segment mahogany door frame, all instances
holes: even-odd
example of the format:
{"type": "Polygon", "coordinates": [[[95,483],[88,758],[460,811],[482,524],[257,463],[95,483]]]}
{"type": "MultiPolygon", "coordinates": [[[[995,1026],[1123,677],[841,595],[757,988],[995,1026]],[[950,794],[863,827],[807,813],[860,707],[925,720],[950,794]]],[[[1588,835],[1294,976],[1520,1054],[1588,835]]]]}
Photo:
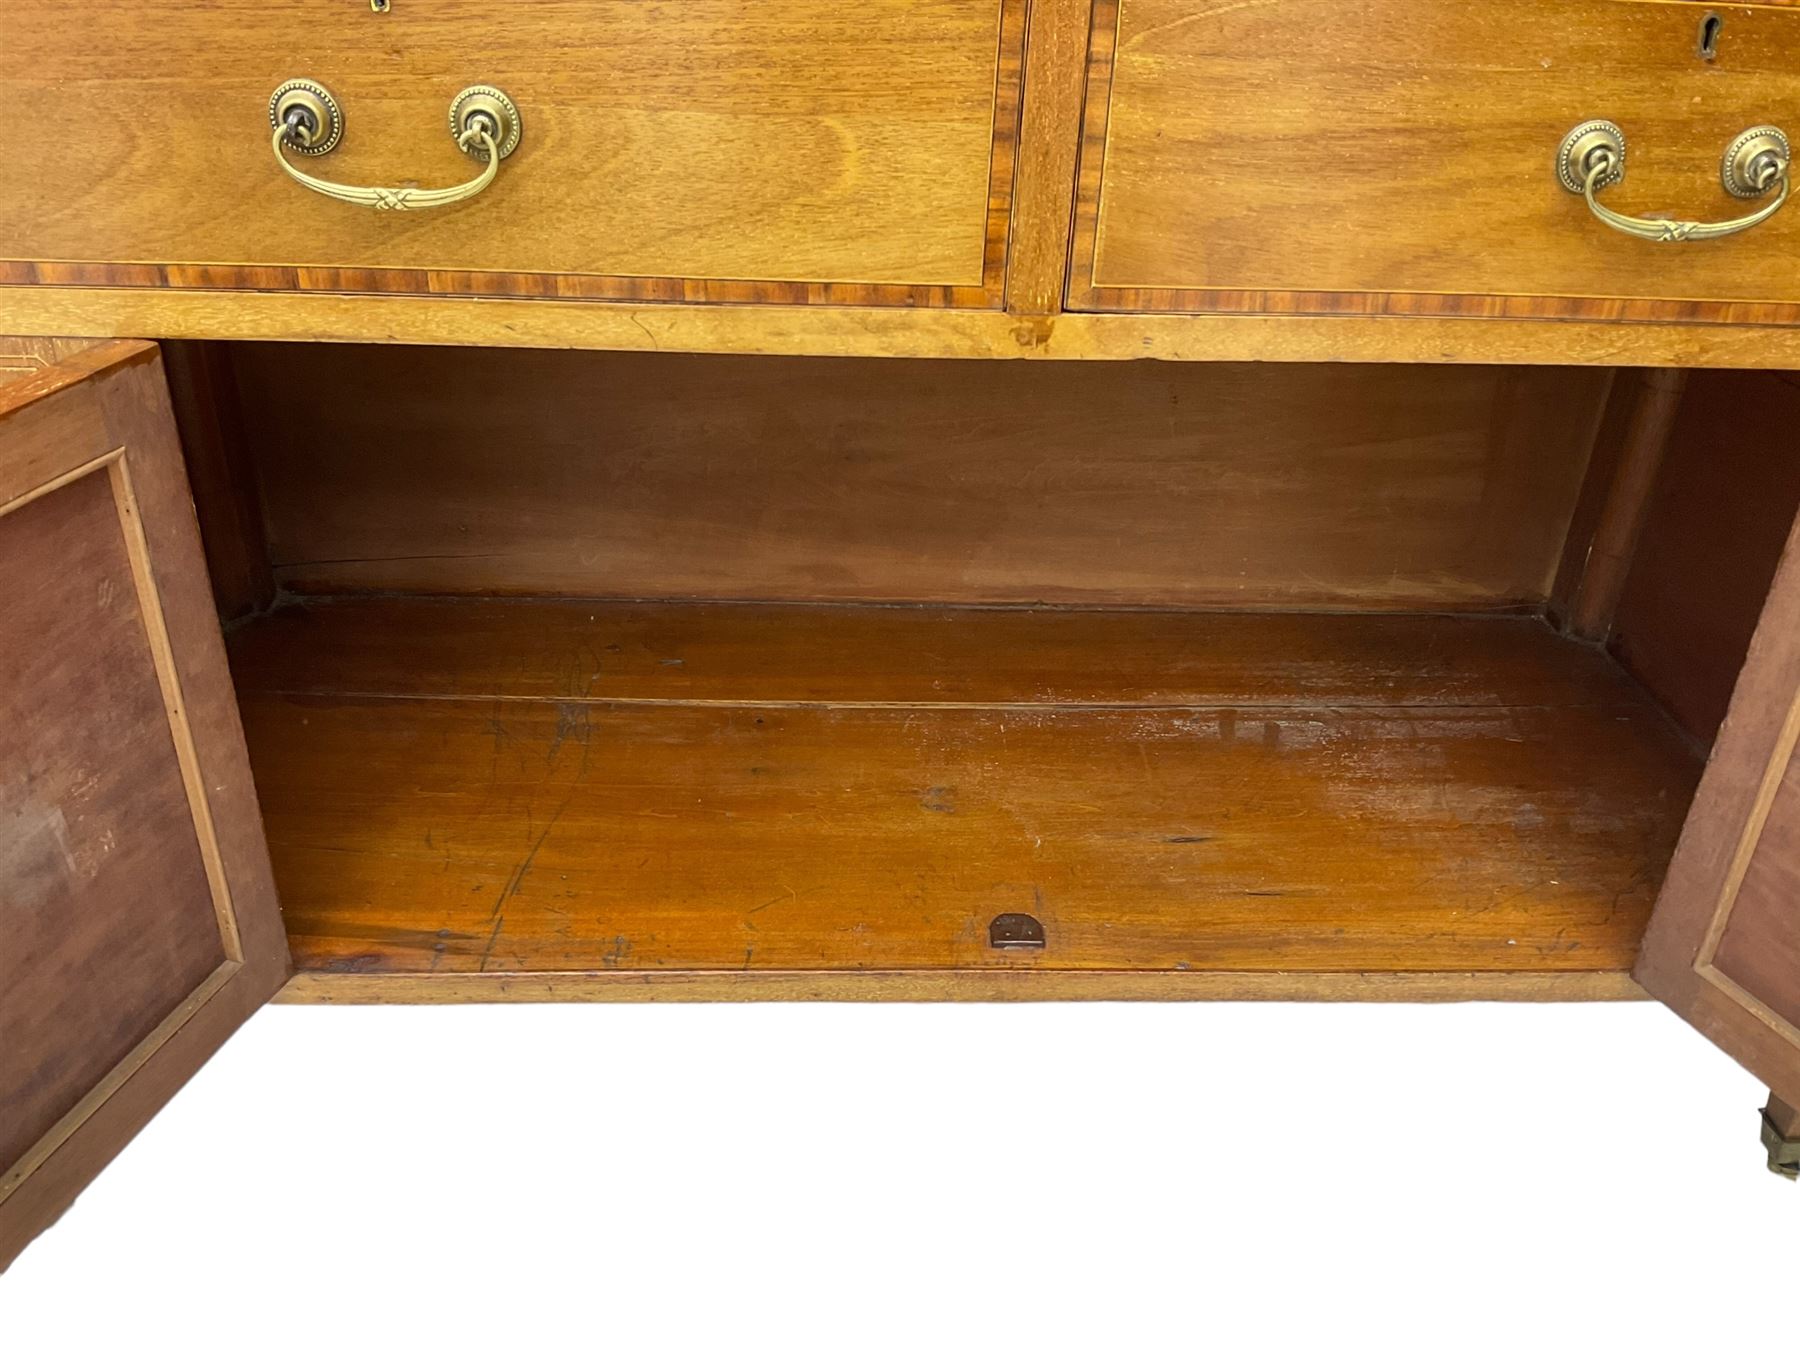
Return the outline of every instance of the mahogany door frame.
{"type": "MultiPolygon", "coordinates": [[[[1789,538],[1711,758],[1669,870],[1634,972],[1638,981],[1790,1102],[1800,1100],[1800,1027],[1719,966],[1719,950],[1760,850],[1784,847],[1768,831],[1800,743],[1800,529],[1789,538]]],[[[1800,892],[1794,893],[1792,907],[1800,914],[1800,892]]]]}
{"type": "MultiPolygon", "coordinates": [[[[222,960],[0,1175],[0,1271],[74,1200],[75,1196],[252,1012],[270,999],[289,976],[288,954],[232,686],[157,348],[146,342],[119,341],[76,353],[0,388],[0,530],[12,514],[63,489],[103,477],[114,505],[141,629],[169,723],[170,737],[218,925],[222,960]]],[[[32,585],[28,576],[8,578],[8,585],[32,585]]],[[[103,981],[106,970],[82,973],[103,981]]]]}

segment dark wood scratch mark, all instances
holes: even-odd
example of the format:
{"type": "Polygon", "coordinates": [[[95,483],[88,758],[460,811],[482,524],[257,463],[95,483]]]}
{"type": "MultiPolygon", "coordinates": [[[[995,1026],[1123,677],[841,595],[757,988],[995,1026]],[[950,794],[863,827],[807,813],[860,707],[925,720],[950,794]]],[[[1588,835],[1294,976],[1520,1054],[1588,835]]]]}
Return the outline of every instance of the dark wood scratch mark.
{"type": "Polygon", "coordinates": [[[569,797],[563,797],[563,802],[538,834],[526,856],[519,860],[510,877],[506,878],[506,886],[500,887],[500,898],[493,903],[493,932],[488,933],[488,947],[482,951],[480,970],[488,969],[488,958],[493,950],[493,944],[500,940],[500,927],[507,922],[503,912],[506,907],[506,902],[518,894],[518,888],[524,885],[538,854],[565,810],[569,810],[569,797]]]}
{"type": "Polygon", "coordinates": [[[484,972],[487,968],[491,954],[501,934],[504,923],[504,916],[498,916],[496,920],[480,959],[478,970],[484,972]]]}
{"type": "Polygon", "coordinates": [[[496,902],[490,917],[498,918],[506,903],[518,893],[548,835],[562,817],[569,804],[569,799],[565,798],[550,820],[539,833],[525,856],[511,873],[496,902]]]}
{"type": "Polygon", "coordinates": [[[583,771],[586,764],[586,754],[591,744],[592,726],[590,705],[578,702],[565,701],[556,703],[556,724],[546,757],[547,762],[554,762],[560,750],[568,740],[573,739],[583,748],[583,771]]]}
{"type": "Polygon", "coordinates": [[[924,790],[920,795],[920,805],[927,811],[944,814],[956,814],[956,788],[944,786],[934,786],[924,790]]]}

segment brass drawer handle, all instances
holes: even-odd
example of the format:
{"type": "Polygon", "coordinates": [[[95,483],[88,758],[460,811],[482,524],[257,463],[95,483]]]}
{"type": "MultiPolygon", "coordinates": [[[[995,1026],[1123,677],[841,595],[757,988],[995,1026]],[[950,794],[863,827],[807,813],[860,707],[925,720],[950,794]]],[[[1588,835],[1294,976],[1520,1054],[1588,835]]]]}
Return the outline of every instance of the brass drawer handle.
{"type": "Polygon", "coordinates": [[[338,102],[324,86],[311,80],[292,80],[277,89],[269,102],[274,154],[284,172],[310,190],[342,202],[383,211],[415,211],[452,205],[479,195],[494,182],[501,162],[516,149],[523,131],[518,108],[506,94],[488,85],[472,86],[458,94],[450,106],[450,132],[459,149],[485,164],[481,174],[467,183],[438,189],[349,186],[326,181],[299,170],[289,157],[289,150],[308,156],[328,155],[342,141],[345,120],[338,102]]]}
{"type": "Polygon", "coordinates": [[[1570,192],[1582,196],[1593,215],[1612,228],[1633,236],[1659,242],[1684,242],[1720,238],[1748,230],[1773,216],[1785,203],[1789,190],[1790,146],[1781,129],[1763,124],[1743,132],[1730,143],[1721,162],[1721,182],[1728,193],[1741,199],[1755,199],[1777,190],[1776,199],[1749,215],[1717,222],[1659,220],[1625,215],[1599,203],[1596,192],[1623,180],[1626,150],[1624,132],[1615,123],[1597,119],[1576,127],[1564,138],[1557,152],[1556,169],[1560,183],[1570,192]]]}

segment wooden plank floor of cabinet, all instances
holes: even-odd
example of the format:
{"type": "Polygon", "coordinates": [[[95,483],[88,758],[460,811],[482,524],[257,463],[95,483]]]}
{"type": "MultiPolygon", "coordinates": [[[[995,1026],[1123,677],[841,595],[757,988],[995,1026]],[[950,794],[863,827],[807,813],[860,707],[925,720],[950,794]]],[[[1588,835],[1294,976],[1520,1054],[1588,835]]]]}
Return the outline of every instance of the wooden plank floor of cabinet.
{"type": "Polygon", "coordinates": [[[1520,618],[1107,612],[356,598],[291,606],[237,634],[233,662],[297,968],[312,975],[905,971],[1622,972],[1629,969],[1700,768],[1664,716],[1601,655],[1520,618]],[[987,925],[1005,912],[1033,913],[1047,930],[1043,950],[994,950],[987,925]]]}

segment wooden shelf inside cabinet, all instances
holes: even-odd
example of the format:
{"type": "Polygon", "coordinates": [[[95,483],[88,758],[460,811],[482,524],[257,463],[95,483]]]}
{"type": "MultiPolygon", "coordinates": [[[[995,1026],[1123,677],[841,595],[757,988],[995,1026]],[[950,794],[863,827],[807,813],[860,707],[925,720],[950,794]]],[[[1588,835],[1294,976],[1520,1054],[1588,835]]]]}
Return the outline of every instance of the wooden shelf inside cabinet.
{"type": "Polygon", "coordinates": [[[358,598],[294,604],[236,634],[232,657],[294,955],[303,979],[564,972],[768,974],[854,972],[1625,972],[1631,964],[1700,767],[1663,715],[1595,650],[1563,641],[1534,619],[358,598]],[[995,949],[989,922],[1011,911],[1036,916],[1047,933],[1042,949],[995,949]]]}

